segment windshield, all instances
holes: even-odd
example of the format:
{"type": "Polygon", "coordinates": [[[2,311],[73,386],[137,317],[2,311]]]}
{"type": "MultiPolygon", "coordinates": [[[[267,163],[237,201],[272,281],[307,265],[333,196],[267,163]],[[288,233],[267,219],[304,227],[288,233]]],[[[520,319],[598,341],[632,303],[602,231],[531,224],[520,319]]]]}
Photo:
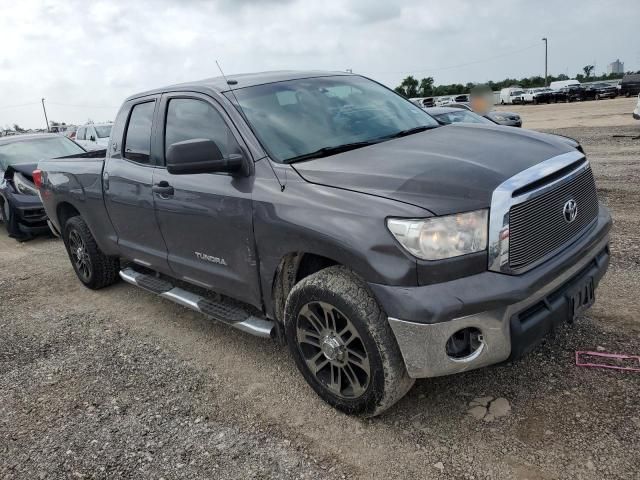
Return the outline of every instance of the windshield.
{"type": "Polygon", "coordinates": [[[434,115],[437,120],[444,124],[461,123],[472,123],[489,124],[494,125],[494,122],[487,119],[470,111],[464,110],[457,110],[451,112],[438,114],[434,115]]]}
{"type": "Polygon", "coordinates": [[[0,144],[0,165],[3,169],[7,169],[11,165],[27,164],[36,163],[41,159],[58,157],[83,153],[86,152],[81,147],[65,137],[55,137],[35,138],[15,141],[4,144],[0,144]]]}
{"type": "MultiPolygon", "coordinates": [[[[356,76],[336,76],[303,79],[267,84],[235,90],[235,95],[247,119],[260,141],[273,159],[280,162],[292,161],[299,157],[321,150],[357,143],[364,147],[368,142],[381,141],[405,131],[425,127],[435,127],[439,124],[423,110],[390,90],[370,80],[356,76]]],[[[233,100],[233,95],[227,91],[227,96],[233,100]]]]}
{"type": "Polygon", "coordinates": [[[108,138],[110,135],[112,126],[110,125],[106,125],[102,126],[95,126],[96,133],[99,138],[108,138]]]}

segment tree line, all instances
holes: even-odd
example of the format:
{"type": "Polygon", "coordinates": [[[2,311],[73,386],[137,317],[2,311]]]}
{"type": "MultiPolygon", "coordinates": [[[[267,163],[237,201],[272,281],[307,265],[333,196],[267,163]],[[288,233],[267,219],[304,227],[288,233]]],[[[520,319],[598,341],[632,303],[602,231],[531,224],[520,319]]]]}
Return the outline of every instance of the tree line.
{"type": "MultiPolygon", "coordinates": [[[[535,76],[517,79],[515,78],[507,78],[499,82],[489,81],[483,84],[470,82],[465,84],[434,85],[434,77],[427,77],[419,80],[413,76],[407,76],[394,90],[398,93],[408,98],[421,97],[442,96],[468,93],[479,87],[495,91],[516,85],[526,89],[531,88],[542,87],[546,84],[543,76],[535,76]]],[[[574,78],[581,82],[588,81],[600,81],[621,79],[624,74],[603,74],[599,76],[592,75],[594,67],[592,65],[588,65],[583,68],[583,73],[578,73],[574,78]]],[[[548,82],[567,80],[571,78],[564,74],[556,75],[548,75],[548,82]]]]}

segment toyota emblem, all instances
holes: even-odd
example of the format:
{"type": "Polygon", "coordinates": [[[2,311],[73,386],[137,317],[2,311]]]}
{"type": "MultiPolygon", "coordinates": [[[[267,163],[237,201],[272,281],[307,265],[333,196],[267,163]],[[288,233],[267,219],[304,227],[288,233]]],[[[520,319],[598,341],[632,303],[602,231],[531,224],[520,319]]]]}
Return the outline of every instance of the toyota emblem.
{"type": "Polygon", "coordinates": [[[578,213],[578,209],[577,204],[575,200],[571,199],[564,204],[563,210],[563,214],[564,218],[567,223],[572,223],[576,218],[578,213]]]}

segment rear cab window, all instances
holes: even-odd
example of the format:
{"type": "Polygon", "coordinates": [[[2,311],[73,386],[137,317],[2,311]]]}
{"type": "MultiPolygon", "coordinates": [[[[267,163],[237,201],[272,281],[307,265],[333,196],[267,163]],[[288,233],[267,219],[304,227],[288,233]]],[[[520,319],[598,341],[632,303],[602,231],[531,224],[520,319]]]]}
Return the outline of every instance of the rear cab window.
{"type": "Polygon", "coordinates": [[[125,135],[123,157],[131,161],[142,164],[150,164],[150,157],[152,125],[155,105],[155,101],[146,102],[134,105],[130,114],[125,135]]]}

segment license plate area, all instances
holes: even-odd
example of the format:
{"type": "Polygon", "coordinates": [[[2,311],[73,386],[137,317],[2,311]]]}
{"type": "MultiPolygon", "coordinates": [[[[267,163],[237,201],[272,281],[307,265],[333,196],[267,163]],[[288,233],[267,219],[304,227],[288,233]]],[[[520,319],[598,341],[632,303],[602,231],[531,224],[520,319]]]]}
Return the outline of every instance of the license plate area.
{"type": "Polygon", "coordinates": [[[589,277],[582,280],[574,287],[569,290],[567,294],[567,299],[569,303],[571,318],[572,322],[586,310],[593,305],[595,298],[595,290],[593,277],[589,277]]]}

